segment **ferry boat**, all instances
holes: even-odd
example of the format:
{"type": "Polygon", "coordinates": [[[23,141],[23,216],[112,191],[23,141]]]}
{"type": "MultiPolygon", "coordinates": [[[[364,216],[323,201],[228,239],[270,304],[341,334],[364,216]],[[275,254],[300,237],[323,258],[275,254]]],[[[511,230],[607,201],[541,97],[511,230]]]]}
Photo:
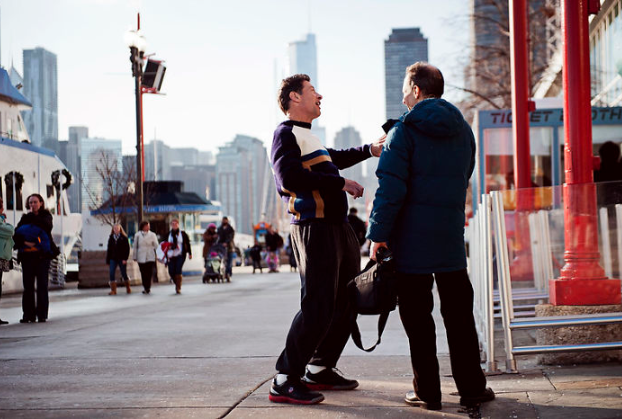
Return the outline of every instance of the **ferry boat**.
{"type": "MultiPolygon", "coordinates": [[[[62,251],[50,265],[50,280],[51,286],[63,287],[67,271],[67,260],[71,253],[73,247],[80,238],[82,223],[81,215],[70,213],[66,190],[71,184],[72,175],[53,151],[31,144],[20,111],[33,108],[31,104],[11,83],[9,76],[5,69],[0,69],[0,194],[3,198],[6,221],[15,226],[26,211],[26,198],[33,193],[38,193],[44,198],[45,208],[51,212],[53,217],[53,239],[62,251]]],[[[12,270],[3,274],[2,293],[16,292],[23,290],[21,267],[16,261],[12,270]]]]}

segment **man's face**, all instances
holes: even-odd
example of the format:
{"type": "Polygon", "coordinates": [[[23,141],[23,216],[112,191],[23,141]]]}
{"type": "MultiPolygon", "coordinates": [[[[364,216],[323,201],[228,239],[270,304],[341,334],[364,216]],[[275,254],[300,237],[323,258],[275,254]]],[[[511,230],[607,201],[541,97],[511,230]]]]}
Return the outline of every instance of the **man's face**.
{"type": "Polygon", "coordinates": [[[222,224],[224,225],[228,224],[228,220],[227,218],[223,218],[222,220],[222,224]]]}
{"type": "Polygon", "coordinates": [[[179,223],[176,221],[172,221],[171,224],[171,228],[174,230],[178,230],[179,228],[179,223]]]}
{"type": "Polygon", "coordinates": [[[296,95],[300,98],[299,108],[308,118],[312,120],[319,117],[321,113],[320,103],[322,99],[322,95],[316,92],[315,89],[311,83],[305,80],[303,83],[303,88],[300,94],[294,93],[296,95]]]}
{"type": "Polygon", "coordinates": [[[410,111],[414,107],[417,102],[417,100],[415,96],[416,94],[411,84],[408,76],[406,76],[404,80],[403,87],[403,103],[410,111]]]}

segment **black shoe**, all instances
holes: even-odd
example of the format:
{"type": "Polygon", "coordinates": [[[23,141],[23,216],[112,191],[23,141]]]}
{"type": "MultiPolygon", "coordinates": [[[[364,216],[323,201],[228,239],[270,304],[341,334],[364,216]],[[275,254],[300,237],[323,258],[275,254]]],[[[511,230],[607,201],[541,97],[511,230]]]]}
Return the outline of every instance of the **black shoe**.
{"type": "Polygon", "coordinates": [[[8,323],[10,322],[6,321],[0,319],[0,325],[1,325],[10,324],[8,323]]]}
{"type": "Polygon", "coordinates": [[[460,399],[460,405],[467,406],[475,406],[485,402],[491,401],[495,399],[495,393],[491,388],[487,388],[478,395],[474,396],[462,396],[460,399]]]}
{"type": "Polygon", "coordinates": [[[20,323],[33,323],[36,321],[33,319],[26,319],[22,318],[21,320],[20,318],[20,323]]]}
{"type": "Polygon", "coordinates": [[[302,381],[310,390],[350,390],[355,389],[359,385],[358,381],[347,379],[341,375],[336,368],[327,368],[314,375],[307,369],[302,381]]]}
{"type": "Polygon", "coordinates": [[[44,323],[48,320],[44,318],[43,318],[39,318],[38,321],[40,323],[44,323]]]}
{"type": "Polygon", "coordinates": [[[143,290],[142,293],[145,294],[150,294],[150,290],[143,290]]]}
{"type": "Polygon", "coordinates": [[[440,401],[434,402],[428,402],[424,401],[417,397],[414,391],[409,391],[406,395],[404,400],[408,405],[419,407],[426,410],[432,410],[437,411],[442,409],[442,405],[440,401]]]}
{"type": "Polygon", "coordinates": [[[273,381],[269,394],[269,400],[276,403],[286,403],[307,405],[319,403],[324,400],[324,396],[321,393],[310,390],[298,380],[289,378],[281,385],[276,384],[276,377],[273,381]]]}

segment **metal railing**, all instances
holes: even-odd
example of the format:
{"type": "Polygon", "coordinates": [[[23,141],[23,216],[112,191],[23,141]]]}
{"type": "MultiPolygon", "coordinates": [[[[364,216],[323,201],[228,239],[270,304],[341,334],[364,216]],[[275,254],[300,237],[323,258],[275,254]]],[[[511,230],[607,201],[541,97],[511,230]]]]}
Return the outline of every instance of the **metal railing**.
{"type": "MultiPolygon", "coordinates": [[[[617,323],[622,323],[622,313],[608,313],[587,315],[538,317],[520,320],[515,319],[513,302],[514,298],[511,286],[510,265],[502,194],[498,192],[491,192],[492,202],[492,213],[499,288],[499,299],[504,336],[506,356],[506,368],[508,372],[517,372],[517,366],[515,356],[540,353],[601,350],[622,349],[622,342],[591,343],[570,345],[545,345],[516,347],[513,343],[513,331],[521,329],[594,325],[617,323]]],[[[616,211],[622,214],[622,206],[616,205],[616,211]]],[[[545,266],[549,263],[545,258],[539,262],[545,266]]],[[[549,234],[543,227],[540,236],[549,234]]],[[[538,238],[544,243],[549,239],[545,237],[538,238]]],[[[539,223],[545,220],[541,215],[539,223]]],[[[523,294],[529,295],[529,291],[524,291],[523,294]]],[[[545,247],[545,253],[551,253],[545,247]]]]}

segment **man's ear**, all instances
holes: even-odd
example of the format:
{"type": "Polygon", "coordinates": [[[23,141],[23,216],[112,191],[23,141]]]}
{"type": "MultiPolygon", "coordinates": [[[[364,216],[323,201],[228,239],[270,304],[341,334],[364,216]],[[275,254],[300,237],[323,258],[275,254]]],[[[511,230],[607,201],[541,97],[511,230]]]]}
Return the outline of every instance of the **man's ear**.
{"type": "Polygon", "coordinates": [[[289,93],[289,97],[291,101],[298,102],[300,100],[300,96],[297,92],[293,91],[289,93]]]}

